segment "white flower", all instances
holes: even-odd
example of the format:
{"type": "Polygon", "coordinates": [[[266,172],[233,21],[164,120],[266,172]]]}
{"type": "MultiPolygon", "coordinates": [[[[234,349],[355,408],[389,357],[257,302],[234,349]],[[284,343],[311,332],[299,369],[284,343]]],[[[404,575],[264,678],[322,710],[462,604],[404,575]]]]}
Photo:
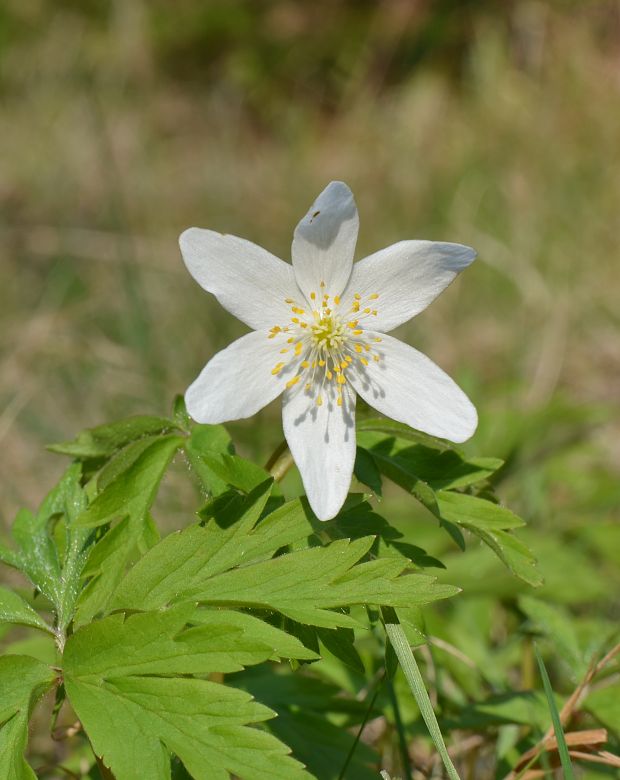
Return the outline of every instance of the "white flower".
{"type": "Polygon", "coordinates": [[[185,394],[188,412],[196,422],[213,424],[250,417],[283,392],[283,429],[314,513],[322,520],[332,519],[340,509],[349,489],[355,458],[355,403],[357,394],[382,414],[432,435],[461,443],[472,435],[478,422],[475,408],[457,385],[424,354],[385,334],[424,310],[476,256],[473,249],[459,244],[427,241],[402,241],[353,264],[359,221],[352,193],[343,182],[330,182],[295,229],[292,247],[292,266],[245,239],[196,228],[187,229],[180,237],[181,251],[189,272],[204,289],[215,295],[225,308],[253,329],[212,358],[185,394]]]}

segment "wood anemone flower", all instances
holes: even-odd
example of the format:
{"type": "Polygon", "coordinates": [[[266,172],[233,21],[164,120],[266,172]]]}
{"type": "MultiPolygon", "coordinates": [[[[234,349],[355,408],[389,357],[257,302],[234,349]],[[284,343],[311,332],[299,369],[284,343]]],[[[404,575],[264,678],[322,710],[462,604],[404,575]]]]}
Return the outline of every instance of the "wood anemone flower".
{"type": "Polygon", "coordinates": [[[301,475],[311,507],[321,521],[335,517],[347,496],[355,459],[355,403],[357,394],[382,414],[432,435],[462,443],[474,433],[477,423],[476,409],[454,381],[421,352],[386,334],[424,310],[476,256],[475,250],[461,244],[416,240],[400,241],[353,264],[359,221],[353,194],[345,183],[333,182],[326,187],[297,226],[292,245],[292,265],[281,260],[264,249],[243,239],[199,228],[190,228],[180,236],[180,246],[188,271],[203,288],[217,297],[222,306],[254,330],[213,356],[185,394],[188,413],[196,422],[213,424],[250,417],[282,393],[284,434],[301,475]]]}

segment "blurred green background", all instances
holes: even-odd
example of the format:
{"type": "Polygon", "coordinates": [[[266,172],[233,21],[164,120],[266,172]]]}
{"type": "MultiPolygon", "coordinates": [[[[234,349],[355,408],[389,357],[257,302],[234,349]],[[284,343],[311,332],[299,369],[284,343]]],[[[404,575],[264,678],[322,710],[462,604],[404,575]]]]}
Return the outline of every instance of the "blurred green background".
{"type": "MultiPolygon", "coordinates": [[[[70,438],[81,429],[133,413],[165,413],[214,352],[244,330],[192,281],[181,262],[176,236],[190,224],[238,234],[288,259],[293,228],[320,190],[332,179],[345,179],[356,195],[361,218],[358,258],[405,237],[466,242],[479,250],[479,260],[427,311],[397,334],[426,352],[462,384],[480,410],[481,424],[467,451],[506,458],[499,494],[530,523],[524,537],[538,555],[548,584],[536,595],[557,605],[575,624],[583,660],[617,628],[620,551],[620,428],[617,411],[620,388],[620,240],[620,3],[522,0],[382,0],[207,0],[2,0],[0,18],[0,523],[7,526],[19,506],[34,507],[63,470],[65,461],[43,450],[46,443],[70,438]]],[[[430,628],[472,658],[478,672],[453,671],[465,698],[533,684],[530,654],[522,657],[511,639],[523,621],[516,598],[526,590],[475,544],[463,556],[400,492],[387,493],[381,513],[407,527],[410,539],[447,563],[446,578],[466,589],[459,607],[430,628]]],[[[277,403],[252,420],[231,426],[242,453],[265,460],[282,438],[277,403]]],[[[189,503],[168,485],[168,527],[187,522],[189,503]]],[[[578,674],[555,662],[550,662],[555,685],[570,693],[578,674]]],[[[620,728],[617,703],[595,716],[613,730],[620,728]]]]}

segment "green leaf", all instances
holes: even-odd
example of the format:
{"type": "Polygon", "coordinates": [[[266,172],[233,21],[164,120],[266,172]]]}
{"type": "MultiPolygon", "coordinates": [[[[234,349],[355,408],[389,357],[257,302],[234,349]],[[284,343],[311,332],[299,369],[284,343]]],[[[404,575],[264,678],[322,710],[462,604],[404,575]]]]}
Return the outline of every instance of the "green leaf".
{"type": "Polygon", "coordinates": [[[571,761],[562,726],[559,713],[547,671],[542,658],[538,649],[535,644],[534,649],[542,680],[544,689],[552,719],[553,727],[557,743],[557,748],[561,763],[565,780],[574,780],[574,774],[571,761]]]}
{"type": "Polygon", "coordinates": [[[564,659],[575,676],[581,676],[586,672],[587,662],[581,649],[575,629],[575,622],[571,615],[559,606],[549,604],[530,596],[521,596],[518,600],[519,607],[527,616],[533,625],[534,629],[551,640],[554,648],[564,659]]]}
{"type": "Polygon", "coordinates": [[[486,479],[503,465],[503,461],[496,458],[465,458],[455,450],[427,446],[423,444],[414,444],[401,438],[387,437],[379,433],[363,433],[358,440],[361,445],[368,449],[374,458],[391,461],[403,471],[427,483],[435,490],[465,487],[486,479]]]}
{"type": "Polygon", "coordinates": [[[65,684],[68,697],[83,725],[95,752],[118,780],[133,780],[137,777],[166,780],[170,777],[170,754],[175,753],[195,780],[228,780],[231,774],[246,780],[308,778],[300,764],[287,755],[288,749],[273,736],[248,726],[271,718],[274,713],[239,690],[190,675],[208,673],[269,657],[272,648],[243,641],[244,630],[233,626],[226,632],[224,622],[217,631],[205,626],[182,630],[194,607],[187,605],[165,612],[141,614],[125,619],[116,615],[80,629],[68,639],[64,657],[65,684]]]}
{"type": "Polygon", "coordinates": [[[485,531],[479,528],[471,529],[493,550],[502,562],[519,578],[533,587],[537,587],[543,584],[544,579],[537,567],[536,559],[527,546],[511,533],[503,530],[485,531]]]}
{"type": "Polygon", "coordinates": [[[73,531],[71,527],[76,514],[84,505],[84,497],[80,486],[81,468],[79,464],[73,464],[65,473],[59,482],[44,500],[36,514],[21,509],[14,522],[11,533],[17,545],[17,552],[11,553],[12,565],[21,570],[55,607],[58,612],[63,614],[70,607],[71,593],[75,580],[75,570],[83,562],[80,556],[87,535],[82,531],[73,531]],[[53,535],[53,519],[61,520],[58,524],[62,530],[59,534],[53,535]],[[57,541],[61,542],[61,549],[58,548],[57,541]]]}
{"type": "Polygon", "coordinates": [[[109,424],[106,424],[82,431],[75,440],[48,445],[47,449],[53,452],[70,456],[74,458],[83,460],[87,459],[108,458],[132,442],[148,436],[161,435],[177,428],[176,424],[170,419],[152,416],[135,416],[109,424]]]}
{"type": "MultiPolygon", "coordinates": [[[[410,606],[449,597],[458,592],[455,587],[435,584],[434,578],[418,574],[400,576],[407,564],[397,557],[357,563],[371,548],[373,536],[353,541],[339,540],[327,546],[305,549],[250,564],[238,555],[233,563],[246,565],[225,571],[201,555],[194,554],[191,575],[179,578],[176,559],[170,545],[164,562],[159,549],[166,541],[151,550],[153,557],[145,556],[121,584],[114,600],[116,608],[144,608],[145,601],[151,609],[163,604],[189,601],[215,605],[274,609],[296,621],[327,628],[352,627],[358,624],[341,609],[356,604],[371,604],[397,606],[410,606]]],[[[184,548],[188,541],[195,551],[209,548],[208,530],[195,527],[178,535],[184,548]]]]}
{"type": "Polygon", "coordinates": [[[358,446],[356,452],[356,458],[354,468],[354,474],[359,481],[370,488],[376,495],[381,496],[382,492],[381,474],[371,454],[365,449],[358,446]]]}
{"type": "Polygon", "coordinates": [[[203,452],[201,456],[203,463],[225,484],[238,489],[245,493],[249,493],[260,484],[270,477],[269,473],[259,466],[236,455],[223,454],[216,456],[203,452]]]}
{"type": "Polygon", "coordinates": [[[287,503],[257,523],[271,493],[272,482],[270,478],[239,503],[235,502],[234,516],[227,518],[226,526],[222,528],[213,520],[205,527],[194,525],[168,536],[151,550],[133,567],[119,586],[113,601],[113,608],[157,609],[179,599],[191,587],[239,564],[246,564],[273,555],[280,547],[304,539],[313,533],[311,514],[305,505],[297,499],[287,503]]]}
{"type": "Polygon", "coordinates": [[[386,614],[385,630],[387,635],[419,708],[423,719],[445,766],[448,777],[452,780],[459,780],[459,776],[450,758],[428,694],[426,690],[422,676],[404,631],[396,621],[396,616],[388,610],[386,614]]]}
{"type": "Polygon", "coordinates": [[[108,473],[100,475],[99,482],[101,491],[86,510],[79,516],[78,524],[87,527],[93,527],[124,517],[129,517],[131,524],[142,522],[155,497],[160,481],[175,453],[185,440],[181,437],[172,435],[149,437],[132,444],[110,461],[108,473]]]}
{"type": "Polygon", "coordinates": [[[53,634],[53,631],[47,624],[29,604],[16,593],[4,587],[0,587],[0,623],[6,623],[22,625],[39,629],[53,634]]]}
{"type": "Polygon", "coordinates": [[[25,656],[5,656],[0,658],[0,726],[0,776],[12,780],[36,780],[36,776],[24,758],[28,735],[28,723],[31,711],[37,700],[54,684],[55,676],[48,666],[32,658],[25,656]]]}
{"type": "Polygon", "coordinates": [[[93,547],[82,576],[90,578],[78,598],[75,619],[76,625],[82,625],[91,621],[95,615],[104,611],[113,592],[123,575],[128,564],[135,556],[140,547],[151,548],[150,541],[153,537],[153,526],[147,515],[145,523],[140,527],[131,524],[129,517],[123,520],[106,533],[100,541],[93,547]]]}
{"type": "Polygon", "coordinates": [[[451,445],[447,441],[433,437],[411,428],[403,423],[397,422],[388,418],[376,417],[364,417],[358,416],[356,423],[358,434],[366,432],[378,433],[392,437],[396,437],[417,443],[421,443],[440,450],[450,449],[451,445]]]}
{"type": "Polygon", "coordinates": [[[305,660],[316,660],[321,656],[304,646],[298,638],[252,615],[236,611],[219,609],[218,610],[199,608],[192,613],[190,623],[206,627],[209,631],[216,630],[222,625],[242,631],[244,636],[259,646],[268,648],[272,651],[269,657],[272,661],[282,658],[305,660]]]}
{"type": "MultiPolygon", "coordinates": [[[[265,724],[270,731],[292,748],[295,756],[306,764],[309,770],[320,780],[338,780],[344,759],[356,739],[348,729],[361,723],[366,714],[367,704],[342,694],[339,688],[314,676],[306,676],[300,673],[284,675],[269,667],[264,666],[250,669],[233,677],[235,683],[278,712],[278,717],[265,724]]],[[[371,747],[360,741],[356,747],[345,776],[346,780],[376,780],[380,758],[371,747]]],[[[381,714],[377,709],[372,715],[381,714]]]]}
{"type": "Polygon", "coordinates": [[[192,468],[209,494],[215,496],[222,494],[226,491],[228,483],[214,472],[205,458],[218,458],[224,454],[234,454],[234,449],[231,439],[225,427],[221,425],[195,425],[192,429],[191,434],[185,445],[185,453],[192,468]]]}
{"type": "Polygon", "coordinates": [[[481,498],[465,494],[441,490],[435,493],[441,517],[449,521],[473,531],[480,529],[488,531],[511,529],[521,527],[525,524],[523,520],[506,508],[481,498]]]}

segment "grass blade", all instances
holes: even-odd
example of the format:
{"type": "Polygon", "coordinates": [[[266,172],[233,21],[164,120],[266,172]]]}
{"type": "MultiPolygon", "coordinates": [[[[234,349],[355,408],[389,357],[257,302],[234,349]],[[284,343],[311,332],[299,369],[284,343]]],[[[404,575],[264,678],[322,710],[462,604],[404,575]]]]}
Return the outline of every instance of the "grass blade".
{"type": "Polygon", "coordinates": [[[421,714],[445,767],[450,780],[461,780],[450,758],[418,666],[408,641],[402,628],[398,623],[394,622],[396,618],[392,611],[384,610],[386,632],[420,710],[421,714]]]}
{"type": "Polygon", "coordinates": [[[536,644],[534,648],[546,697],[551,715],[559,755],[565,780],[574,780],[574,774],[559,714],[548,674],[541,655],[536,644]]]}

